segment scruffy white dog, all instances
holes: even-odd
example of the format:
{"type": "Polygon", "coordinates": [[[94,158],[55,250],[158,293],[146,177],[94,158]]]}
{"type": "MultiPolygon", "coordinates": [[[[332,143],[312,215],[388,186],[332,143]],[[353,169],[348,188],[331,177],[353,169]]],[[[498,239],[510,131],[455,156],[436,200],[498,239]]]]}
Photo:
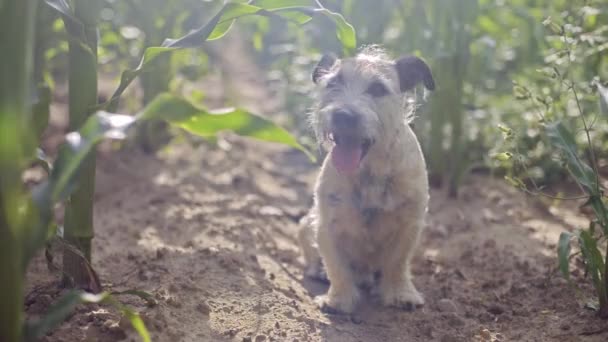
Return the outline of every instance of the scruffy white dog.
{"type": "Polygon", "coordinates": [[[314,206],[304,220],[299,236],[307,266],[306,275],[313,277],[323,277],[323,265],[330,283],[329,293],[316,299],[323,310],[329,313],[349,313],[353,311],[360,296],[360,285],[374,285],[385,305],[411,309],[424,304],[424,299],[412,283],[409,263],[423,227],[429,198],[426,166],[418,141],[409,124],[413,116],[413,107],[406,102],[404,93],[422,82],[427,89],[434,90],[434,82],[429,68],[420,58],[409,56],[392,61],[378,47],[366,47],[356,57],[340,60],[332,55],[324,56],[313,71],[313,80],[318,86],[318,103],[311,115],[318,141],[329,151],[316,182],[314,206]]]}

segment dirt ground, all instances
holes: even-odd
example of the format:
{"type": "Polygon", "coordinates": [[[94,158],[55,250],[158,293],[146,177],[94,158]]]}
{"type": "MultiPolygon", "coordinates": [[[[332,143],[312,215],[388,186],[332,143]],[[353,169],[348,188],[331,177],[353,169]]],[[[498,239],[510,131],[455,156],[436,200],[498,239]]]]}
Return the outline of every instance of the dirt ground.
{"type": "MultiPolygon", "coordinates": [[[[303,278],[303,261],[296,242],[297,223],[309,207],[316,168],[300,153],[276,146],[227,135],[216,144],[176,142],[156,155],[147,155],[130,149],[99,154],[95,215],[94,266],[107,290],[120,291],[134,289],[147,291],[156,298],[157,304],[151,307],[135,296],[120,296],[120,300],[141,314],[154,341],[443,341],[608,341],[608,322],[599,319],[584,305],[591,299],[584,296],[592,293],[581,271],[574,276],[582,291],[576,292],[556,273],[555,243],[561,231],[587,223],[577,211],[545,204],[524,195],[497,180],[479,175],[468,176],[458,199],[448,199],[442,190],[432,190],[429,220],[413,266],[414,281],[428,303],[417,311],[407,312],[382,307],[373,299],[366,300],[354,316],[329,316],[321,313],[312,299],[327,290],[328,285],[303,278]]],[[[82,306],[60,327],[45,337],[44,341],[138,341],[138,337],[113,308],[103,305],[82,306]]],[[[49,272],[40,256],[29,268],[26,309],[30,318],[39,315],[60,295],[57,275],[49,272]]],[[[250,87],[250,94],[240,102],[265,110],[259,100],[265,96],[263,88],[250,87]]]]}

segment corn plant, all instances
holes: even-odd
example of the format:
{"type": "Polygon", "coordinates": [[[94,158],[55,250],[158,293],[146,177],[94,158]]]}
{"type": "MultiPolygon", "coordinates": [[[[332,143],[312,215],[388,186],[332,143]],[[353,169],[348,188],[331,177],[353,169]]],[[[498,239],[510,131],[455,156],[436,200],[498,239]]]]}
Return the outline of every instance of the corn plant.
{"type": "Polygon", "coordinates": [[[28,132],[26,119],[29,115],[28,108],[28,80],[32,73],[31,60],[28,60],[32,54],[33,46],[34,24],[36,0],[0,2],[0,19],[4,26],[0,33],[0,42],[4,51],[0,58],[0,132],[0,227],[0,277],[2,281],[0,292],[0,341],[20,341],[23,337],[21,326],[23,319],[23,276],[25,261],[19,244],[27,234],[25,226],[31,223],[17,213],[31,208],[31,203],[23,199],[20,172],[27,162],[27,155],[32,152],[32,146],[20,145],[21,137],[28,132]]]}
{"type": "Polygon", "coordinates": [[[162,46],[147,48],[137,68],[125,71],[113,96],[105,103],[97,105],[96,56],[96,23],[99,6],[97,0],[76,0],[70,3],[64,0],[45,0],[46,4],[62,16],[70,41],[69,62],[69,91],[70,129],[55,161],[48,164],[48,179],[28,190],[21,182],[21,172],[38,159],[37,150],[38,129],[30,129],[38,117],[34,115],[36,107],[30,93],[33,76],[33,48],[37,2],[33,0],[7,0],[0,2],[2,24],[0,42],[7,50],[2,55],[0,89],[0,275],[3,280],[0,295],[0,341],[36,340],[62,321],[77,304],[85,302],[104,302],[115,306],[129,319],[144,341],[150,341],[149,336],[139,316],[105,293],[95,295],[77,290],[69,292],[50,308],[48,313],[38,321],[23,323],[23,277],[29,261],[45,244],[52,231],[53,211],[55,203],[66,202],[64,273],[70,285],[95,291],[101,291],[98,279],[90,265],[91,252],[90,247],[93,234],[92,218],[95,160],[95,146],[104,138],[123,139],[137,123],[162,119],[175,126],[203,137],[211,137],[223,130],[231,130],[238,134],[266,141],[281,143],[302,150],[313,158],[288,132],[269,121],[242,109],[211,111],[198,107],[179,97],[169,94],[160,94],[136,115],[113,114],[105,110],[116,110],[121,95],[137,75],[148,69],[154,59],[180,49],[198,47],[204,41],[221,37],[228,31],[237,18],[252,15],[275,16],[303,25],[316,15],[324,15],[335,22],[337,35],[343,41],[346,52],[355,48],[355,33],[351,26],[338,14],[321,7],[304,6],[305,1],[260,1],[256,4],[227,3],[207,24],[180,39],[166,39],[162,46]]]}
{"type": "Polygon", "coordinates": [[[572,241],[576,241],[585,266],[586,274],[590,276],[599,304],[591,306],[596,308],[600,317],[608,319],[608,214],[607,199],[601,180],[593,137],[598,134],[591,124],[599,126],[605,121],[608,114],[608,91],[596,76],[587,81],[585,73],[576,73],[575,63],[584,63],[585,57],[593,57],[588,46],[584,46],[583,39],[590,39],[596,32],[585,32],[584,23],[584,14],[575,12],[564,21],[548,18],[543,22],[551,34],[547,37],[555,43],[553,52],[547,57],[545,66],[537,70],[542,77],[538,84],[526,85],[516,82],[513,89],[517,100],[526,102],[537,117],[537,124],[542,130],[544,142],[559,154],[561,165],[581,190],[582,194],[565,198],[548,194],[539,186],[531,175],[527,154],[516,144],[518,132],[504,125],[500,127],[506,141],[504,151],[493,156],[501,163],[511,163],[510,174],[505,177],[509,183],[532,195],[541,195],[559,199],[586,200],[585,205],[591,207],[593,215],[589,227],[577,229],[573,232],[562,232],[559,238],[557,252],[559,269],[565,278],[571,281],[570,272],[571,246],[572,241]],[[588,98],[595,98],[594,106],[589,105],[588,98]]]}

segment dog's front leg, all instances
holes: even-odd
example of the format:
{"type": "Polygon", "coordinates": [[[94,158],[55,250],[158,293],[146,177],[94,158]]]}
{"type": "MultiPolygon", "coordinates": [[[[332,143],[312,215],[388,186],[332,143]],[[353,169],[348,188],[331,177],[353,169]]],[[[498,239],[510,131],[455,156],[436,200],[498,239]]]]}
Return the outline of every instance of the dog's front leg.
{"type": "Polygon", "coordinates": [[[328,313],[352,313],[358,301],[360,296],[353,273],[352,269],[345,257],[339,250],[338,242],[332,237],[328,227],[319,227],[318,238],[318,245],[330,283],[330,287],[327,294],[316,298],[316,300],[322,310],[328,313]]]}
{"type": "Polygon", "coordinates": [[[418,292],[413,283],[410,268],[410,263],[419,235],[421,229],[422,221],[414,221],[408,223],[400,237],[394,242],[398,248],[388,249],[384,256],[381,269],[382,275],[380,283],[380,292],[384,305],[396,307],[407,310],[411,310],[418,306],[422,306],[424,302],[423,296],[418,292]]]}

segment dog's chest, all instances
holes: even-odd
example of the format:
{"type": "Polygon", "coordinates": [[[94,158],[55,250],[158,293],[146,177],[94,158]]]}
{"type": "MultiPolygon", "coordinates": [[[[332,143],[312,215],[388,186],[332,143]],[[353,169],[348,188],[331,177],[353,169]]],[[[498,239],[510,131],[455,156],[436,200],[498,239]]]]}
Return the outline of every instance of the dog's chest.
{"type": "Polygon", "coordinates": [[[366,245],[376,241],[380,243],[386,238],[386,234],[394,228],[389,223],[394,221],[395,214],[393,209],[395,198],[399,196],[393,177],[387,176],[380,177],[362,173],[361,177],[355,182],[350,183],[348,187],[341,187],[326,194],[326,201],[332,221],[336,223],[332,230],[341,238],[353,240],[362,240],[366,245]]]}

